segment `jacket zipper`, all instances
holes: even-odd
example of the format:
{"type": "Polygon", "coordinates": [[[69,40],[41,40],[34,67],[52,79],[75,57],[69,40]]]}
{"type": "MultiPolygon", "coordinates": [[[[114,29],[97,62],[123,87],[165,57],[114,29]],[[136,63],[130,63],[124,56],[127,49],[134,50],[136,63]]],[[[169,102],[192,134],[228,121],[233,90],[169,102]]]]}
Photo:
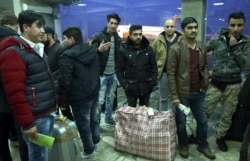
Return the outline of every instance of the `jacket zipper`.
{"type": "Polygon", "coordinates": [[[38,107],[37,106],[36,92],[36,88],[34,87],[31,88],[32,92],[32,99],[34,108],[38,107]]]}

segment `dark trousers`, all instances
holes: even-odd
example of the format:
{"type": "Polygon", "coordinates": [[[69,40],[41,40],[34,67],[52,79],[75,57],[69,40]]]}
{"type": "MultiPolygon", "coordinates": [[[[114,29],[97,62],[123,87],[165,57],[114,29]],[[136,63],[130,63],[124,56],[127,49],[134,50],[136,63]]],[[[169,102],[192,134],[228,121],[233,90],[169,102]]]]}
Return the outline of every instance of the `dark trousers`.
{"type": "Polygon", "coordinates": [[[150,93],[143,95],[131,95],[131,94],[126,92],[127,99],[128,105],[128,106],[135,107],[136,107],[137,101],[139,98],[139,105],[142,106],[144,105],[147,106],[149,105],[150,93]]]}
{"type": "MultiPolygon", "coordinates": [[[[11,113],[0,113],[0,161],[12,161],[11,155],[10,154],[10,150],[8,144],[9,135],[13,126],[14,123],[15,125],[15,122],[11,113]]],[[[20,156],[21,157],[21,161],[28,161],[28,152],[26,144],[22,138],[20,130],[20,128],[16,128],[17,135],[18,139],[20,156]]]]}
{"type": "Polygon", "coordinates": [[[8,145],[8,141],[10,132],[12,125],[14,122],[14,120],[11,113],[0,113],[0,161],[12,161],[12,159],[10,154],[10,150],[8,145]]]}

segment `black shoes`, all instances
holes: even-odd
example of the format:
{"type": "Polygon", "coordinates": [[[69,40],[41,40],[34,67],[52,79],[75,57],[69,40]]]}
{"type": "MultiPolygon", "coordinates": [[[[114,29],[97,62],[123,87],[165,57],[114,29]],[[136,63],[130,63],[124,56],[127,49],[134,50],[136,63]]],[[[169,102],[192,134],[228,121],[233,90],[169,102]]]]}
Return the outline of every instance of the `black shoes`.
{"type": "Polygon", "coordinates": [[[188,159],[189,153],[188,152],[188,148],[186,147],[180,147],[179,149],[179,153],[181,157],[186,159],[187,157],[188,159]]]}
{"type": "Polygon", "coordinates": [[[105,120],[105,124],[113,126],[115,126],[115,122],[113,118],[111,116],[110,118],[106,118],[105,120]]]}
{"type": "Polygon", "coordinates": [[[209,147],[205,148],[200,148],[198,145],[197,150],[203,154],[203,155],[212,160],[214,160],[216,157],[215,156],[211,151],[209,147]]]}
{"type": "Polygon", "coordinates": [[[225,137],[220,137],[222,138],[218,138],[217,137],[216,142],[218,146],[221,151],[226,152],[228,151],[228,147],[225,140],[226,140],[225,137]]]}

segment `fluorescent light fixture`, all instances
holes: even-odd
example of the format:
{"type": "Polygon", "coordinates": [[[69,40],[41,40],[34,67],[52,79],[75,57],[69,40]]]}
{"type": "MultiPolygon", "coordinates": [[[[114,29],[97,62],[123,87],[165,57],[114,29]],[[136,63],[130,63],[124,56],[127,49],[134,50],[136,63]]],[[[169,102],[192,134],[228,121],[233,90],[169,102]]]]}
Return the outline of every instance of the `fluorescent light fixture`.
{"type": "Polygon", "coordinates": [[[182,7],[179,7],[176,9],[181,10],[182,10],[182,7]]]}
{"type": "Polygon", "coordinates": [[[218,6],[223,5],[225,4],[223,2],[219,2],[217,3],[213,3],[214,6],[218,6]]]}
{"type": "Polygon", "coordinates": [[[82,7],[87,5],[88,4],[81,3],[76,5],[82,7]]]}

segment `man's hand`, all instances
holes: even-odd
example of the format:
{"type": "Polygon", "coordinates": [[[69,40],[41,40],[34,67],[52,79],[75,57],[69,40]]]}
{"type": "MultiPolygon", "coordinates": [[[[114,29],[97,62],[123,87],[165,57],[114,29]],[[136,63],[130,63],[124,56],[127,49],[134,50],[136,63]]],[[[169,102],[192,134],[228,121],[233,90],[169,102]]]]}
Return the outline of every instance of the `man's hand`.
{"type": "Polygon", "coordinates": [[[105,43],[103,39],[102,41],[98,48],[98,51],[102,53],[109,49],[111,45],[111,42],[107,42],[105,43]]]}
{"type": "Polygon", "coordinates": [[[237,45],[237,41],[235,37],[231,34],[228,36],[230,37],[229,44],[231,46],[235,45],[236,43],[237,45]]]}
{"type": "Polygon", "coordinates": [[[36,126],[33,126],[32,128],[25,130],[24,129],[24,133],[28,139],[35,140],[37,139],[37,130],[36,126]]]}
{"type": "Polygon", "coordinates": [[[180,100],[176,99],[178,100],[175,100],[172,102],[175,107],[178,107],[180,103],[180,100]]]}

